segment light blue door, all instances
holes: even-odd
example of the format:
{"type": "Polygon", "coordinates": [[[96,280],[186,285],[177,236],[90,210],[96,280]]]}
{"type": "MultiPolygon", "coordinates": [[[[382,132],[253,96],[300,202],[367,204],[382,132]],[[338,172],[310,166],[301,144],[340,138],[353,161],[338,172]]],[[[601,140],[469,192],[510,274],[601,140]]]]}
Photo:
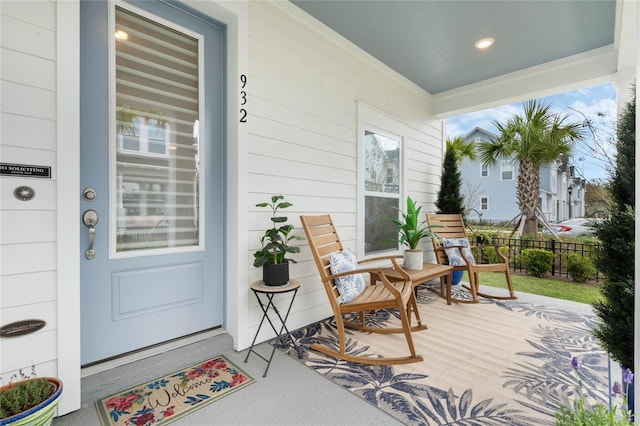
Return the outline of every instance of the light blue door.
{"type": "Polygon", "coordinates": [[[121,2],[81,1],[81,209],[81,356],[83,365],[89,364],[221,325],[223,316],[223,274],[224,84],[224,28],[177,3],[150,1],[121,2]]]}

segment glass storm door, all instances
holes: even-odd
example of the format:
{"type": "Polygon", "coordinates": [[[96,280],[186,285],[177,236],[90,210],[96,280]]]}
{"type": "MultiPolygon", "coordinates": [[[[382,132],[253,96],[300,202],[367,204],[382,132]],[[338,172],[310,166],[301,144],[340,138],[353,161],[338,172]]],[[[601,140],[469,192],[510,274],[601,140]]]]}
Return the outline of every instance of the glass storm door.
{"type": "Polygon", "coordinates": [[[224,28],[175,3],[150,1],[128,2],[82,1],[81,6],[81,242],[81,358],[84,365],[221,325],[223,308],[223,174],[224,28]]]}

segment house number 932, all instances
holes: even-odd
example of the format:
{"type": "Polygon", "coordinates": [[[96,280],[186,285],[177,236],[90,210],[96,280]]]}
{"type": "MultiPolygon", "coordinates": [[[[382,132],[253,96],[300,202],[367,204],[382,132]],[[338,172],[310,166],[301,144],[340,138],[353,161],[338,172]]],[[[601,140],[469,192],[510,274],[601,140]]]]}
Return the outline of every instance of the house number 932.
{"type": "MultiPolygon", "coordinates": [[[[242,106],[246,105],[247,101],[247,94],[245,90],[244,90],[246,86],[247,82],[247,77],[245,74],[241,74],[240,77],[241,84],[240,99],[240,105],[242,106]]],[[[247,123],[247,111],[245,107],[242,107],[239,112],[240,112],[240,117],[239,121],[242,123],[247,123]]]]}

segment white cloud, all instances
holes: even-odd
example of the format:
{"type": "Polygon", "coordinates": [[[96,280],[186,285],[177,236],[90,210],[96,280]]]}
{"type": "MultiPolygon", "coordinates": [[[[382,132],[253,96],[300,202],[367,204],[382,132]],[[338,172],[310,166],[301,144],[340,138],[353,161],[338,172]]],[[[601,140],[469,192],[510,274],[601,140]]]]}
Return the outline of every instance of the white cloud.
{"type": "Polygon", "coordinates": [[[502,122],[521,111],[521,104],[512,104],[473,112],[447,119],[447,137],[464,136],[476,127],[480,127],[493,133],[497,131],[493,123],[496,121],[502,122]]]}

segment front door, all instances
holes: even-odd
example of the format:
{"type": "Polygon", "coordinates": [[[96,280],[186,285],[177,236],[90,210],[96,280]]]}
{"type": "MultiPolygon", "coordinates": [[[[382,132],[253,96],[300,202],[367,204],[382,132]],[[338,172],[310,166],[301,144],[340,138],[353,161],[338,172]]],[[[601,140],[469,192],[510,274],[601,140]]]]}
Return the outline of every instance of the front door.
{"type": "Polygon", "coordinates": [[[84,365],[221,325],[223,316],[223,206],[224,28],[178,3],[154,1],[109,2],[103,1],[81,1],[81,218],[81,358],[84,365]]]}

